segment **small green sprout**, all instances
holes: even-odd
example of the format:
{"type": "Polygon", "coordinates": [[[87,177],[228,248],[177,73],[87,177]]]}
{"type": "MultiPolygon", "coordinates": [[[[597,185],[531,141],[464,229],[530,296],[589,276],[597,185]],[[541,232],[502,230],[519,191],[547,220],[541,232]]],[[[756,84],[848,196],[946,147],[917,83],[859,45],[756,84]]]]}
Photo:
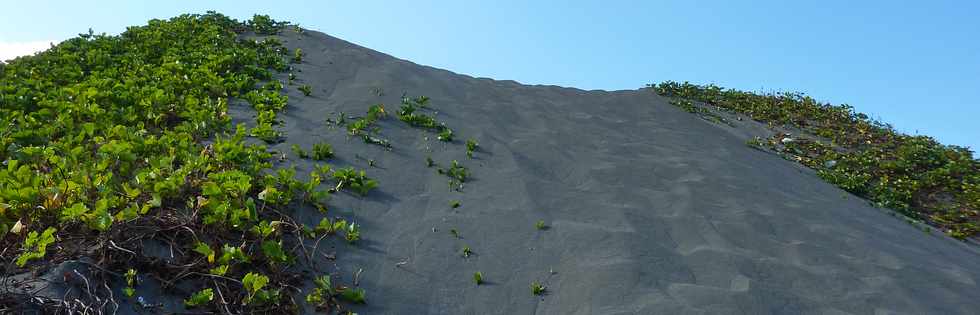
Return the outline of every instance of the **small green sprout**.
{"type": "Polygon", "coordinates": [[[535,223],[535,228],[538,230],[545,230],[549,227],[546,224],[544,220],[540,220],[535,223]]]}
{"type": "Polygon", "coordinates": [[[126,280],[126,286],[123,290],[126,297],[131,297],[135,295],[135,291],[134,287],[137,282],[137,273],[135,269],[128,269],[124,275],[126,280]]]}
{"type": "Polygon", "coordinates": [[[435,163],[431,156],[427,156],[426,159],[426,167],[431,167],[435,165],[435,163]]]}
{"type": "Polygon", "coordinates": [[[309,153],[296,144],[292,144],[291,147],[292,152],[298,157],[302,159],[307,159],[310,157],[309,153]]]}
{"type": "Polygon", "coordinates": [[[531,291],[533,295],[538,296],[544,294],[547,289],[545,286],[540,283],[536,281],[535,281],[531,283],[531,291]]]}
{"type": "Polygon", "coordinates": [[[466,153],[469,158],[472,158],[474,153],[478,147],[479,146],[477,142],[473,139],[468,139],[466,142],[466,153]]]}
{"type": "Polygon", "coordinates": [[[473,253],[469,246],[464,246],[462,249],[462,254],[464,258],[469,258],[473,253]]]}
{"type": "Polygon", "coordinates": [[[329,275],[323,275],[313,280],[316,286],[311,293],[310,293],[305,297],[307,303],[315,306],[320,307],[326,302],[334,296],[333,289],[329,275]]]}
{"type": "Polygon", "coordinates": [[[454,135],[452,130],[446,127],[444,127],[441,132],[438,133],[438,139],[441,141],[448,142],[452,142],[453,140],[454,135]]]}
{"type": "Polygon", "coordinates": [[[304,54],[301,48],[297,48],[294,52],[293,61],[295,63],[301,63],[303,58],[304,54]]]}
{"type": "Polygon", "coordinates": [[[351,222],[347,227],[346,229],[345,238],[349,243],[354,243],[360,239],[360,229],[358,225],[353,222],[351,222]]]}
{"type": "Polygon", "coordinates": [[[450,204],[451,208],[455,209],[460,207],[461,205],[459,200],[454,200],[450,202],[450,204]]]}
{"type": "Polygon", "coordinates": [[[457,229],[453,228],[450,231],[451,234],[456,238],[460,238],[459,234],[457,229]]]}
{"type": "Polygon", "coordinates": [[[298,88],[305,96],[310,96],[312,92],[312,87],[309,85],[303,85],[298,88]]]}
{"type": "Polygon", "coordinates": [[[478,286],[484,283],[483,279],[483,275],[482,272],[478,271],[474,273],[473,277],[474,281],[478,286]]]}
{"type": "Polygon", "coordinates": [[[313,145],[312,152],[312,158],[319,161],[326,160],[332,158],[334,154],[332,147],[329,143],[318,143],[313,145]]]}

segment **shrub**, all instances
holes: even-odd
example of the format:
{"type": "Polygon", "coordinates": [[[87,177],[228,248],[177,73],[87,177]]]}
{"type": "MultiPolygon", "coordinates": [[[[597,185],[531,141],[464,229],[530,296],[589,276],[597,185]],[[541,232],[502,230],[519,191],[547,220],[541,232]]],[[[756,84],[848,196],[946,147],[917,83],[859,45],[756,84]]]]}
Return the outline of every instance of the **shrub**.
{"type": "Polygon", "coordinates": [[[267,15],[254,15],[252,19],[247,22],[247,26],[251,28],[256,34],[263,35],[275,35],[279,33],[283,28],[289,24],[289,22],[283,21],[277,21],[273,19],[267,15]]]}
{"type": "MultiPolygon", "coordinates": [[[[251,135],[271,143],[281,141],[276,114],[285,108],[288,98],[281,93],[283,83],[272,80],[272,71],[286,71],[285,50],[276,38],[252,39],[243,33],[250,29],[260,34],[276,33],[284,24],[259,15],[244,24],[211,11],[203,15],[185,15],[129,28],[119,36],[83,34],[35,55],[18,58],[0,68],[0,190],[0,247],[12,249],[3,258],[11,274],[20,274],[32,262],[40,260],[51,266],[87,253],[74,252],[74,246],[55,246],[60,239],[79,244],[111,244],[118,249],[138,249],[144,241],[166,241],[175,247],[173,261],[181,266],[180,276],[165,268],[143,268],[139,272],[164,282],[181,281],[200,288],[202,284],[223,288],[226,312],[251,313],[271,309],[294,310],[291,299],[277,299],[283,283],[292,283],[297,274],[285,266],[297,251],[282,245],[283,238],[301,235],[301,227],[271,223],[291,221],[284,206],[309,194],[308,183],[295,180],[291,171],[269,174],[271,154],[264,145],[249,144],[245,138],[251,135]],[[247,101],[257,112],[255,129],[232,124],[227,105],[232,97],[247,101]],[[11,252],[22,244],[22,252],[11,252]],[[276,261],[275,268],[264,262],[276,261]]],[[[159,262],[151,256],[100,255],[93,277],[116,274],[125,276],[124,294],[134,293],[138,278],[130,266],[154,266],[159,262]]],[[[111,300],[93,295],[76,297],[87,305],[107,305],[111,300]]],[[[186,300],[203,308],[211,295],[205,289],[186,300]]],[[[42,305],[41,314],[62,311],[42,305]]]]}

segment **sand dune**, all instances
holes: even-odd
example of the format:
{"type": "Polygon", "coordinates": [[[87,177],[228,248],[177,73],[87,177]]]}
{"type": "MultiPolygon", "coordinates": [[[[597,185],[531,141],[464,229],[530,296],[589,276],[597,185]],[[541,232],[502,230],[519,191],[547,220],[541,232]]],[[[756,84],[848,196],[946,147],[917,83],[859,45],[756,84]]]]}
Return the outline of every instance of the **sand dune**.
{"type": "MultiPolygon", "coordinates": [[[[331,142],[341,158],[332,163],[362,167],[381,181],[380,192],[364,199],[339,194],[332,199],[333,210],[356,219],[363,227],[364,241],[358,245],[332,244],[337,252],[337,272],[347,280],[361,268],[360,285],[370,292],[369,304],[354,308],[362,314],[967,314],[980,307],[980,253],[975,246],[920,230],[823,181],[803,167],[745,146],[745,140],[766,130],[750,120],[736,121],[736,127],[709,123],[672,106],[650,90],[590,91],[552,86],[534,86],[462,75],[405,61],[310,30],[304,34],[282,33],[285,46],[307,52],[296,82],[315,88],[310,98],[289,87],[290,104],[283,116],[287,140],[273,148],[288,152],[291,143],[307,147],[319,141],[331,142]],[[449,145],[391,118],[380,121],[381,134],[393,144],[391,152],[346,136],[344,128],[328,127],[323,121],[342,112],[361,116],[371,104],[382,103],[394,110],[403,94],[430,96],[438,118],[454,129],[461,139],[476,138],[482,148],[469,160],[460,141],[449,145]],[[445,177],[424,166],[427,155],[444,166],[456,158],[474,174],[461,193],[449,190],[445,177]],[[529,284],[536,280],[548,287],[545,296],[531,296],[529,284]],[[488,284],[476,287],[471,276],[480,270],[488,284]],[[475,253],[467,259],[459,254],[464,245],[475,253]],[[548,222],[548,230],[535,230],[537,220],[548,222]],[[462,207],[450,209],[449,200],[460,200],[462,207]]],[[[241,122],[251,119],[247,105],[238,104],[233,112],[241,122]]],[[[300,174],[310,171],[311,163],[297,159],[282,165],[296,164],[300,174]]]]}

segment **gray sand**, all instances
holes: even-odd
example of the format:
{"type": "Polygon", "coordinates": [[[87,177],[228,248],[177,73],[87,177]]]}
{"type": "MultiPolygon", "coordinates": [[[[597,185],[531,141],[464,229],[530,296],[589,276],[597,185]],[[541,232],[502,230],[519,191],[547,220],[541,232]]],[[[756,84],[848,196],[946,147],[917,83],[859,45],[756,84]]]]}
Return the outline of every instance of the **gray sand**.
{"type": "MultiPolygon", "coordinates": [[[[275,147],[286,152],[292,142],[308,147],[321,140],[333,143],[339,157],[333,165],[355,165],[381,181],[380,189],[363,199],[338,194],[331,202],[334,212],[354,217],[363,227],[364,241],[355,246],[335,242],[337,271],[347,283],[360,268],[360,286],[368,291],[368,304],[354,309],[364,314],[798,314],[974,314],[980,306],[980,253],[975,246],[918,229],[819,179],[805,168],[745,145],[746,138],[764,131],[756,122],[736,121],[738,128],[714,124],[677,109],[650,91],[591,91],[551,86],[528,86],[513,82],[470,77],[401,60],[316,32],[297,33],[283,32],[284,45],[307,53],[296,82],[315,87],[310,98],[289,87],[290,106],[284,116],[288,141],[275,147]],[[390,152],[345,136],[344,128],[328,128],[323,121],[339,112],[362,116],[370,104],[384,103],[393,114],[403,93],[429,96],[440,120],[454,129],[459,139],[452,145],[436,141],[433,134],[409,127],[392,116],[380,123],[381,133],[395,145],[390,152]],[[443,165],[456,158],[471,169],[474,178],[461,193],[448,190],[447,178],[424,166],[427,154],[443,165]],[[466,158],[462,141],[472,137],[482,146],[475,159],[466,158]],[[529,285],[535,279],[548,287],[545,296],[532,296],[529,285]],[[480,270],[489,284],[476,286],[471,277],[480,270]],[[379,168],[369,168],[366,160],[353,158],[354,153],[377,161],[379,168]],[[469,245],[476,255],[463,259],[459,250],[469,245]],[[540,219],[551,227],[541,232],[533,225],[540,219]],[[462,207],[451,210],[449,201],[459,199],[462,207]],[[455,227],[462,239],[449,234],[455,227]]],[[[301,174],[309,172],[310,163],[293,158],[301,174]]],[[[309,225],[319,217],[310,213],[309,225]]]]}
{"type": "MultiPolygon", "coordinates": [[[[336,261],[320,257],[318,268],[339,276],[335,283],[350,284],[359,269],[359,286],[366,289],[368,304],[353,307],[359,314],[976,314],[980,306],[980,251],[976,245],[925,232],[825,182],[801,166],[745,145],[745,140],[768,132],[760,123],[732,120],[736,127],[712,123],[674,107],[651,91],[593,91],[475,78],[404,61],[316,32],[283,32],[281,39],[289,49],[302,48],[306,55],[298,68],[296,85],[288,87],[289,105],[281,115],[288,140],[271,148],[289,153],[291,143],[308,149],[320,140],[333,144],[337,157],[329,162],[336,167],[355,166],[381,182],[365,199],[343,193],[333,195],[329,214],[352,218],[362,226],[362,240],[354,245],[333,239],[319,246],[323,252],[336,254],[336,261]],[[430,96],[438,118],[454,129],[458,138],[452,145],[438,141],[433,133],[412,128],[393,117],[380,121],[381,135],[394,145],[392,152],[347,136],[344,127],[329,127],[324,121],[341,113],[363,115],[371,104],[384,103],[389,113],[397,112],[402,94],[430,96]],[[456,158],[474,174],[461,193],[450,190],[445,176],[424,165],[427,155],[444,167],[456,158]],[[481,144],[473,160],[466,157],[463,142],[472,137],[481,144]],[[529,286],[535,280],[548,287],[545,295],[533,296],[529,286]],[[313,85],[313,95],[305,97],[295,88],[301,84],[313,85]],[[486,283],[477,287],[472,278],[475,271],[482,271],[486,283]],[[466,259],[460,253],[466,245],[475,253],[466,259]],[[538,219],[547,222],[548,230],[535,229],[538,219]],[[460,200],[462,207],[451,209],[450,200],[460,200]]],[[[161,296],[155,283],[143,283],[138,290],[153,303],[165,302],[167,311],[180,311],[181,296],[161,296]]],[[[240,101],[232,103],[231,114],[239,123],[251,121],[251,110],[240,101]]],[[[299,174],[309,174],[313,162],[290,157],[276,166],[296,165],[299,174]]],[[[312,227],[323,216],[313,209],[297,209],[299,219],[312,227]]]]}

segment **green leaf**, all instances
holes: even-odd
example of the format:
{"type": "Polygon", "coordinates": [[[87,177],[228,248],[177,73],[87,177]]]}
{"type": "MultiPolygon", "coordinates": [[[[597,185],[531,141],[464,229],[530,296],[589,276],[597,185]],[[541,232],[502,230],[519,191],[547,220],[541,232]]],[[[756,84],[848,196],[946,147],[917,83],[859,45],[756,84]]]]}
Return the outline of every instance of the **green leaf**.
{"type": "Polygon", "coordinates": [[[205,305],[211,302],[214,298],[213,289],[208,288],[202,290],[195,293],[188,299],[184,300],[184,304],[189,307],[196,307],[205,305]]]}
{"type": "Polygon", "coordinates": [[[75,221],[81,220],[85,214],[89,211],[88,207],[82,203],[76,203],[71,206],[63,209],[62,208],[61,219],[62,222],[75,221]]]}
{"type": "Polygon", "coordinates": [[[365,296],[366,298],[366,291],[361,288],[348,288],[341,293],[341,297],[346,300],[350,302],[358,304],[362,304],[366,303],[365,296]]]}
{"type": "Polygon", "coordinates": [[[270,240],[267,240],[262,243],[262,249],[263,253],[271,262],[278,263],[286,263],[290,261],[289,257],[283,250],[281,242],[278,242],[270,240]]]}
{"type": "Polygon", "coordinates": [[[207,258],[208,263],[214,263],[215,257],[215,253],[210,247],[210,246],[203,242],[198,242],[195,246],[193,250],[198,253],[201,254],[207,258]]]}

